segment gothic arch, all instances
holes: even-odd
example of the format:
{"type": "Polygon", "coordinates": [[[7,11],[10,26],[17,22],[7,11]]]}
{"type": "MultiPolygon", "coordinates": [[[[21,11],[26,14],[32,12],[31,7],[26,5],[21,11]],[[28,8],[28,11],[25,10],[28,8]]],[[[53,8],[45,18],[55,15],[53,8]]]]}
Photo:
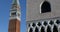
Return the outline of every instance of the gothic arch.
{"type": "Polygon", "coordinates": [[[49,25],[47,28],[47,32],[51,32],[51,27],[49,25]]]}
{"type": "Polygon", "coordinates": [[[40,13],[52,12],[51,11],[51,5],[48,1],[44,1],[40,6],[41,6],[40,9],[41,9],[40,13]]]}
{"type": "Polygon", "coordinates": [[[33,30],[34,29],[30,28],[29,32],[33,32],[33,30]]]}
{"type": "Polygon", "coordinates": [[[43,28],[42,26],[40,31],[42,32],[45,32],[44,26],[43,28]]]}
{"type": "Polygon", "coordinates": [[[58,29],[56,25],[54,25],[53,30],[53,32],[58,32],[58,29]]]}
{"type": "Polygon", "coordinates": [[[35,32],[39,32],[39,30],[36,26],[35,31],[35,32]]]}

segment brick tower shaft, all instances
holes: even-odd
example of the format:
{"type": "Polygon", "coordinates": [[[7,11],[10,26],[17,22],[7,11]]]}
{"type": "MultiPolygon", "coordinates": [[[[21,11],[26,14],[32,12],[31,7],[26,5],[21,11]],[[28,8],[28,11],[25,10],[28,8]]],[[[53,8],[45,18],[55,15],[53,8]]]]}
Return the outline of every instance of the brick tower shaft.
{"type": "Polygon", "coordinates": [[[16,19],[12,20],[10,20],[9,25],[8,32],[20,32],[20,21],[16,19]]]}

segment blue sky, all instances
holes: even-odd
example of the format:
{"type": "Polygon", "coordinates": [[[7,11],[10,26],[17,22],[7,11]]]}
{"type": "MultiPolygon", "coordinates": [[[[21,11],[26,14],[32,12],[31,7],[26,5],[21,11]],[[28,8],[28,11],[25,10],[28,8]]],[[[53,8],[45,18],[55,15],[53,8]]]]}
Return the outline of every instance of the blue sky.
{"type": "MultiPolygon", "coordinates": [[[[9,15],[10,11],[9,13],[11,6],[12,0],[0,0],[0,32],[8,32],[9,19],[9,15]]],[[[20,26],[21,30],[20,28],[21,32],[26,32],[26,0],[20,0],[21,12],[21,28],[20,26]]]]}

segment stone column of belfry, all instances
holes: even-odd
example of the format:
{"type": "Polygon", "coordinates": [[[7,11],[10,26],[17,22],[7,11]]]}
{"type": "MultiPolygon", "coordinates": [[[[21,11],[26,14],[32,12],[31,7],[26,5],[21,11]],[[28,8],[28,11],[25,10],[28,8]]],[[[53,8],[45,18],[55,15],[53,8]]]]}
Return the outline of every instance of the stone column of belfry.
{"type": "Polygon", "coordinates": [[[10,17],[8,29],[8,32],[20,32],[20,15],[21,15],[20,11],[20,7],[19,0],[13,0],[12,5],[10,11],[10,17]]]}

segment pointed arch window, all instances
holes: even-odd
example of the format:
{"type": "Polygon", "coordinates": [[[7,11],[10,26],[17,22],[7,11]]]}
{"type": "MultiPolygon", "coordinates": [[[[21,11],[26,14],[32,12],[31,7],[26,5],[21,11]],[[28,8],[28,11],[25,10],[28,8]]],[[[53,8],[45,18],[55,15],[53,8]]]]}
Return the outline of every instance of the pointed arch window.
{"type": "Polygon", "coordinates": [[[29,32],[33,32],[33,30],[34,29],[30,28],[29,32]]]}
{"type": "Polygon", "coordinates": [[[51,29],[49,25],[47,28],[47,32],[51,32],[51,29]]]}
{"type": "Polygon", "coordinates": [[[58,29],[56,25],[54,25],[53,32],[58,32],[58,29]]]}
{"type": "Polygon", "coordinates": [[[45,1],[41,4],[40,11],[41,9],[40,13],[52,12],[51,11],[51,6],[49,2],[47,1],[45,1]]]}
{"type": "Polygon", "coordinates": [[[41,32],[45,32],[44,27],[41,27],[41,32]]]}
{"type": "Polygon", "coordinates": [[[35,28],[35,32],[38,32],[39,31],[37,27],[35,28]]]}

